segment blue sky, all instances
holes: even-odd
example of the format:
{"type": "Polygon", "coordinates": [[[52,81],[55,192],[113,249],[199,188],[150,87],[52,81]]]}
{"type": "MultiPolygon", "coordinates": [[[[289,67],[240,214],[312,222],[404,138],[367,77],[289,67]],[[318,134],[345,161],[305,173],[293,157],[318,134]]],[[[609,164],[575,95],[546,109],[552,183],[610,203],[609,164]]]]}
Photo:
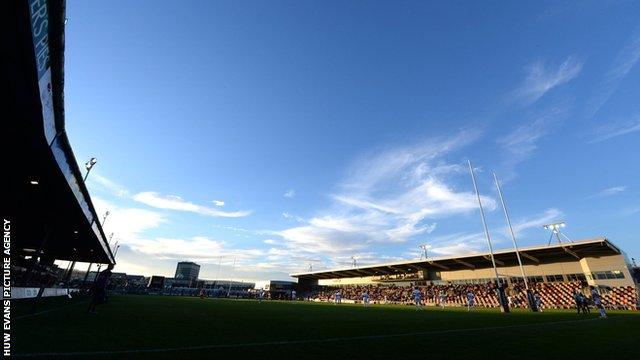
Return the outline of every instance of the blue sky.
{"type": "Polygon", "coordinates": [[[172,275],[177,260],[193,260],[203,265],[201,278],[286,279],[288,273],[305,270],[311,262],[315,269],[347,266],[354,255],[361,264],[418,257],[418,244],[429,243],[432,256],[486,250],[466,160],[473,160],[496,249],[510,246],[490,171],[499,174],[521,245],[546,244],[549,235],[540,225],[558,219],[567,220],[566,235],[575,240],[605,235],[632,256],[640,256],[640,102],[637,95],[640,88],[640,3],[627,1],[539,2],[430,2],[293,1],[93,2],[67,1],[65,90],[67,130],[79,164],[94,156],[99,159],[87,182],[98,212],[111,211],[104,228],[121,244],[117,270],[132,273],[172,275]]]}

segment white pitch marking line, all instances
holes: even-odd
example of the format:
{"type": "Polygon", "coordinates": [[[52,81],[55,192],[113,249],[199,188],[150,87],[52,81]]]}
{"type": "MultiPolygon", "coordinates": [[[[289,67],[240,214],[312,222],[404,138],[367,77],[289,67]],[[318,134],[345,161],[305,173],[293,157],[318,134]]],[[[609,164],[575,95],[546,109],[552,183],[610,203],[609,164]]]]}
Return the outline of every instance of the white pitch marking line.
{"type": "Polygon", "coordinates": [[[439,330],[419,332],[392,334],[372,335],[332,338],[273,341],[232,344],[220,344],[166,348],[144,349],[118,350],[89,351],[79,352],[59,352],[14,354],[13,357],[36,357],[59,356],[82,356],[151,353],[201,350],[231,348],[258,347],[280,345],[292,345],[322,343],[378,339],[417,336],[453,333],[508,329],[540,326],[569,324],[601,320],[597,318],[529,324],[523,324],[474,328],[439,330]]]}

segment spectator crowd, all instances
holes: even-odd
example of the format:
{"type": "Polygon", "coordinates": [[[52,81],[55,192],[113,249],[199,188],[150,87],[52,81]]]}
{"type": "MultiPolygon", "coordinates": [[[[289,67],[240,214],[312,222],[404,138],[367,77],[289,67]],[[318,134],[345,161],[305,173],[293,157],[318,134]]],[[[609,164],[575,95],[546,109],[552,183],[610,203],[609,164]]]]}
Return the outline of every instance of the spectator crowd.
{"type": "MultiPolygon", "coordinates": [[[[475,296],[476,304],[481,307],[499,307],[496,283],[487,283],[485,284],[432,284],[418,286],[424,302],[431,305],[442,305],[442,300],[445,306],[463,306],[467,303],[466,296],[471,291],[475,296]]],[[[375,285],[349,285],[337,287],[326,287],[310,294],[309,298],[319,301],[333,301],[337,291],[339,291],[343,300],[361,301],[363,293],[367,292],[372,303],[389,304],[413,304],[412,294],[414,288],[413,284],[405,286],[377,284],[375,285]]],[[[549,283],[541,282],[529,284],[531,291],[540,298],[542,308],[557,309],[568,309],[576,307],[575,298],[577,294],[585,294],[586,301],[590,302],[588,285],[582,282],[555,282],[549,283]]],[[[635,288],[630,287],[613,287],[600,289],[603,305],[609,309],[635,309],[637,304],[637,294],[635,288]]],[[[508,285],[505,289],[510,308],[527,308],[527,297],[525,287],[522,282],[515,282],[508,285]]]]}

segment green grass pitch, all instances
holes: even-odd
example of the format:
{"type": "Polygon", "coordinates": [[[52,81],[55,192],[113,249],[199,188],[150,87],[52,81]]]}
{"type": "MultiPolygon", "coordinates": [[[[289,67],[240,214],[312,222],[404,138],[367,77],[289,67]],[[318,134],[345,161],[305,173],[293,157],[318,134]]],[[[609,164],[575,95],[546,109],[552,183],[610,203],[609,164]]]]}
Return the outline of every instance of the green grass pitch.
{"type": "Polygon", "coordinates": [[[590,315],[578,315],[571,311],[546,311],[541,314],[518,310],[504,316],[495,309],[479,309],[471,314],[461,308],[438,309],[429,307],[417,312],[413,307],[375,305],[365,308],[361,305],[336,305],[324,303],[238,300],[150,296],[113,296],[108,303],[98,307],[98,315],[86,314],[86,301],[62,299],[47,299],[39,308],[40,314],[25,317],[28,302],[14,302],[13,339],[13,354],[17,357],[27,356],[51,359],[245,359],[408,359],[533,359],[640,359],[640,313],[624,311],[609,311],[609,319],[597,319],[596,310],[590,315]]]}

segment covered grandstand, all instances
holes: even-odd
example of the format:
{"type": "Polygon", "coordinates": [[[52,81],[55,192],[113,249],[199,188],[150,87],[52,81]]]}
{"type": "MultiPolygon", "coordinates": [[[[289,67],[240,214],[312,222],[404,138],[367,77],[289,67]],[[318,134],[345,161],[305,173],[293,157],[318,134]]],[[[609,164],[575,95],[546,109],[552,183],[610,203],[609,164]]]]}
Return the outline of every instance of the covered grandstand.
{"type": "Polygon", "coordinates": [[[3,188],[8,189],[3,198],[3,217],[11,222],[13,286],[51,286],[56,280],[55,260],[109,264],[114,264],[115,260],[84,182],[83,175],[71,148],[65,129],[64,84],[65,1],[32,1],[4,2],[2,6],[2,21],[5,26],[5,61],[2,68],[3,83],[7,84],[9,101],[3,110],[5,120],[3,150],[7,175],[3,179],[3,188]]]}
{"type": "MultiPolygon", "coordinates": [[[[523,247],[519,251],[527,277],[536,277],[545,280],[553,275],[553,281],[572,280],[584,280],[595,285],[633,285],[633,280],[625,257],[622,251],[605,237],[546,246],[523,247]]],[[[415,260],[291,274],[291,276],[297,278],[300,284],[319,285],[391,282],[470,282],[489,281],[493,276],[491,253],[475,253],[459,255],[429,258],[425,260],[415,260]]],[[[493,252],[500,278],[516,278],[521,277],[515,250],[510,249],[493,252]]]]}
{"type": "MultiPolygon", "coordinates": [[[[361,299],[362,293],[366,291],[374,302],[410,304],[412,287],[417,286],[422,292],[427,303],[438,304],[442,295],[446,305],[463,306],[466,302],[466,292],[475,292],[480,306],[489,307],[499,307],[497,291],[490,252],[430,258],[423,260],[407,261],[292,274],[309,293],[311,298],[320,301],[331,301],[336,290],[340,290],[344,300],[357,302],[361,299]]],[[[545,308],[570,308],[575,306],[573,295],[578,292],[589,294],[589,286],[600,287],[606,307],[618,309],[635,309],[638,304],[637,284],[633,276],[631,267],[622,251],[607,239],[603,237],[594,239],[544,246],[525,247],[519,250],[529,287],[540,296],[545,308]]],[[[514,249],[493,252],[498,274],[513,307],[526,307],[527,299],[524,282],[514,249]]]]}

